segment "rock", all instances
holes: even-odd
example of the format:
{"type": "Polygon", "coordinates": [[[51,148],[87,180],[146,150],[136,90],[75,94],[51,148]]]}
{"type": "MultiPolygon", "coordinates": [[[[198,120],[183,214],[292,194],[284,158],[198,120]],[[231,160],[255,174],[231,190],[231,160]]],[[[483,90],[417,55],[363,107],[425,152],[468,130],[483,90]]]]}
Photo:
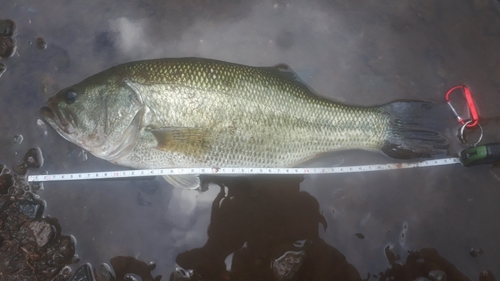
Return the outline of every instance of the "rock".
{"type": "Polygon", "coordinates": [[[72,269],[68,266],[64,266],[59,272],[51,281],[67,281],[71,277],[72,269]]]}
{"type": "Polygon", "coordinates": [[[14,183],[14,181],[12,175],[8,174],[1,174],[0,177],[0,194],[8,194],[8,190],[14,183]]]}
{"type": "Polygon", "coordinates": [[[28,169],[28,165],[26,163],[22,163],[20,164],[16,166],[15,166],[14,170],[16,174],[21,175],[25,175],[28,169]]]}
{"type": "Polygon", "coordinates": [[[37,43],[37,48],[41,50],[45,50],[47,47],[48,46],[47,43],[44,38],[40,37],[39,38],[38,37],[36,41],[37,43]]]}
{"type": "Polygon", "coordinates": [[[24,138],[23,135],[19,134],[21,135],[15,135],[12,139],[13,143],[18,145],[22,143],[24,138]]]}
{"type": "Polygon", "coordinates": [[[71,281],[93,281],[95,280],[92,267],[90,263],[86,263],[78,268],[73,276],[70,280],[71,281]]]}
{"type": "Polygon", "coordinates": [[[433,270],[428,273],[428,275],[430,280],[435,281],[446,281],[447,277],[446,273],[444,271],[440,270],[433,270]]]}
{"type": "Polygon", "coordinates": [[[28,150],[24,157],[24,163],[26,163],[29,168],[40,168],[43,164],[44,160],[42,152],[40,148],[36,147],[37,148],[32,148],[28,150]]]}
{"type": "Polygon", "coordinates": [[[45,221],[34,221],[29,224],[29,227],[32,231],[35,237],[37,245],[41,247],[45,246],[50,240],[54,238],[55,234],[55,228],[51,225],[45,221]]]}
{"type": "Polygon", "coordinates": [[[387,259],[390,265],[392,265],[396,263],[396,262],[400,260],[400,256],[391,251],[391,249],[392,247],[388,245],[388,246],[385,247],[384,251],[387,259]]]}
{"type": "Polygon", "coordinates": [[[12,36],[16,28],[15,24],[12,20],[6,19],[8,20],[0,20],[0,35],[10,37],[8,36],[12,36]]]}
{"type": "Polygon", "coordinates": [[[304,261],[306,255],[304,251],[287,251],[280,257],[273,262],[272,265],[273,272],[276,280],[290,280],[300,267],[304,261]]]}
{"type": "Polygon", "coordinates": [[[16,202],[18,206],[20,213],[27,217],[29,219],[33,220],[41,217],[42,214],[44,210],[44,205],[43,201],[19,200],[21,201],[16,202]]]}
{"type": "Polygon", "coordinates": [[[13,39],[9,37],[6,37],[0,36],[0,57],[7,58],[11,57],[14,54],[16,47],[13,39]]]}
{"type": "Polygon", "coordinates": [[[485,270],[481,272],[479,276],[479,281],[495,281],[497,280],[493,274],[490,270],[485,270]]]}
{"type": "Polygon", "coordinates": [[[67,262],[69,263],[72,259],[75,253],[75,249],[76,239],[72,236],[61,236],[56,242],[54,246],[55,254],[52,258],[53,258],[53,260],[61,264],[63,264],[67,262]]]}
{"type": "Polygon", "coordinates": [[[470,251],[470,256],[472,257],[476,257],[483,254],[483,250],[480,248],[472,248],[470,251]]]}
{"type": "Polygon", "coordinates": [[[22,269],[20,262],[22,260],[22,256],[20,254],[18,255],[7,257],[3,260],[2,268],[5,270],[6,273],[13,273],[22,269]]]}

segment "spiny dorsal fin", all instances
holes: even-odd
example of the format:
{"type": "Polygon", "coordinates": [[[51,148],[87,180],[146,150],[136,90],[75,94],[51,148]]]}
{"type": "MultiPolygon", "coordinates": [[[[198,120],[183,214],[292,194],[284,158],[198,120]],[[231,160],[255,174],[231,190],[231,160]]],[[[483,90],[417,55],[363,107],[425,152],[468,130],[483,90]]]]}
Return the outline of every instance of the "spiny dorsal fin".
{"type": "Polygon", "coordinates": [[[291,71],[293,72],[290,66],[286,64],[282,63],[278,64],[273,66],[273,67],[283,71],[291,71]]]}
{"type": "Polygon", "coordinates": [[[289,79],[297,82],[307,87],[307,86],[302,80],[299,76],[289,65],[281,63],[271,67],[263,67],[267,70],[274,74],[282,77],[283,78],[289,79]]]}
{"type": "Polygon", "coordinates": [[[300,83],[303,84],[308,87],[307,83],[310,82],[310,78],[315,75],[315,73],[319,70],[316,68],[306,68],[297,70],[293,70],[290,66],[286,64],[280,63],[270,68],[273,68],[280,71],[279,72],[278,76],[279,75],[288,79],[291,79],[300,83]]]}
{"type": "Polygon", "coordinates": [[[283,64],[279,64],[272,67],[262,67],[262,69],[273,75],[280,77],[282,79],[288,80],[295,84],[304,89],[306,93],[309,93],[316,97],[318,97],[318,96],[312,88],[310,88],[308,84],[301,78],[299,74],[292,69],[289,65],[283,64]]]}

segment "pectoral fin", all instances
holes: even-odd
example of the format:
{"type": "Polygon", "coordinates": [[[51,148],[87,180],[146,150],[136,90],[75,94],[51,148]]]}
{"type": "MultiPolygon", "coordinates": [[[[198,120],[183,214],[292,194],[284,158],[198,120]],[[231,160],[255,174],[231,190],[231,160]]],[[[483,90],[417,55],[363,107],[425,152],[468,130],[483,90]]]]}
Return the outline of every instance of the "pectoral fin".
{"type": "Polygon", "coordinates": [[[210,135],[208,130],[186,127],[174,127],[170,128],[155,129],[151,131],[157,141],[157,148],[162,151],[177,152],[194,156],[200,156],[209,149],[209,139],[210,135]]]}

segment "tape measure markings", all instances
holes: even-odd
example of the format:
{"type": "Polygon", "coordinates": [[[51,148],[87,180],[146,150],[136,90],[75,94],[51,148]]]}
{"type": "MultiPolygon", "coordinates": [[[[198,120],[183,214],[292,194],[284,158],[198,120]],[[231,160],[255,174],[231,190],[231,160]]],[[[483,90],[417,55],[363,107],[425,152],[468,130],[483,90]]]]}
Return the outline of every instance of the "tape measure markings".
{"type": "Polygon", "coordinates": [[[68,181],[73,180],[105,179],[118,178],[127,178],[151,176],[174,175],[187,175],[210,174],[226,175],[245,174],[274,174],[278,175],[291,174],[320,174],[349,173],[391,170],[435,166],[455,164],[461,163],[458,157],[453,158],[446,158],[407,163],[396,163],[354,166],[334,167],[310,168],[210,168],[206,167],[198,168],[182,168],[160,169],[131,170],[121,171],[98,172],[82,173],[37,175],[28,175],[28,182],[68,181]]]}

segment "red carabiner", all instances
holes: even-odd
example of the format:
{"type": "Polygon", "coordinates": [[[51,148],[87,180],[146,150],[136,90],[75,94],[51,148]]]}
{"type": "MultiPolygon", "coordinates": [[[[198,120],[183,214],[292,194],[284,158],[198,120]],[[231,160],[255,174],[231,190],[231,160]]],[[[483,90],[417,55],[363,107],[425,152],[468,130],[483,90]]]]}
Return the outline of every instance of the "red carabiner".
{"type": "Polygon", "coordinates": [[[466,86],[462,85],[458,86],[456,86],[450,89],[446,94],[446,100],[448,104],[460,123],[470,128],[475,126],[477,125],[479,120],[478,113],[476,106],[472,98],[472,96],[469,90],[466,86]],[[466,121],[459,115],[451,103],[449,97],[451,93],[455,90],[461,88],[462,88],[464,96],[467,102],[470,114],[471,120],[466,121]]]}

